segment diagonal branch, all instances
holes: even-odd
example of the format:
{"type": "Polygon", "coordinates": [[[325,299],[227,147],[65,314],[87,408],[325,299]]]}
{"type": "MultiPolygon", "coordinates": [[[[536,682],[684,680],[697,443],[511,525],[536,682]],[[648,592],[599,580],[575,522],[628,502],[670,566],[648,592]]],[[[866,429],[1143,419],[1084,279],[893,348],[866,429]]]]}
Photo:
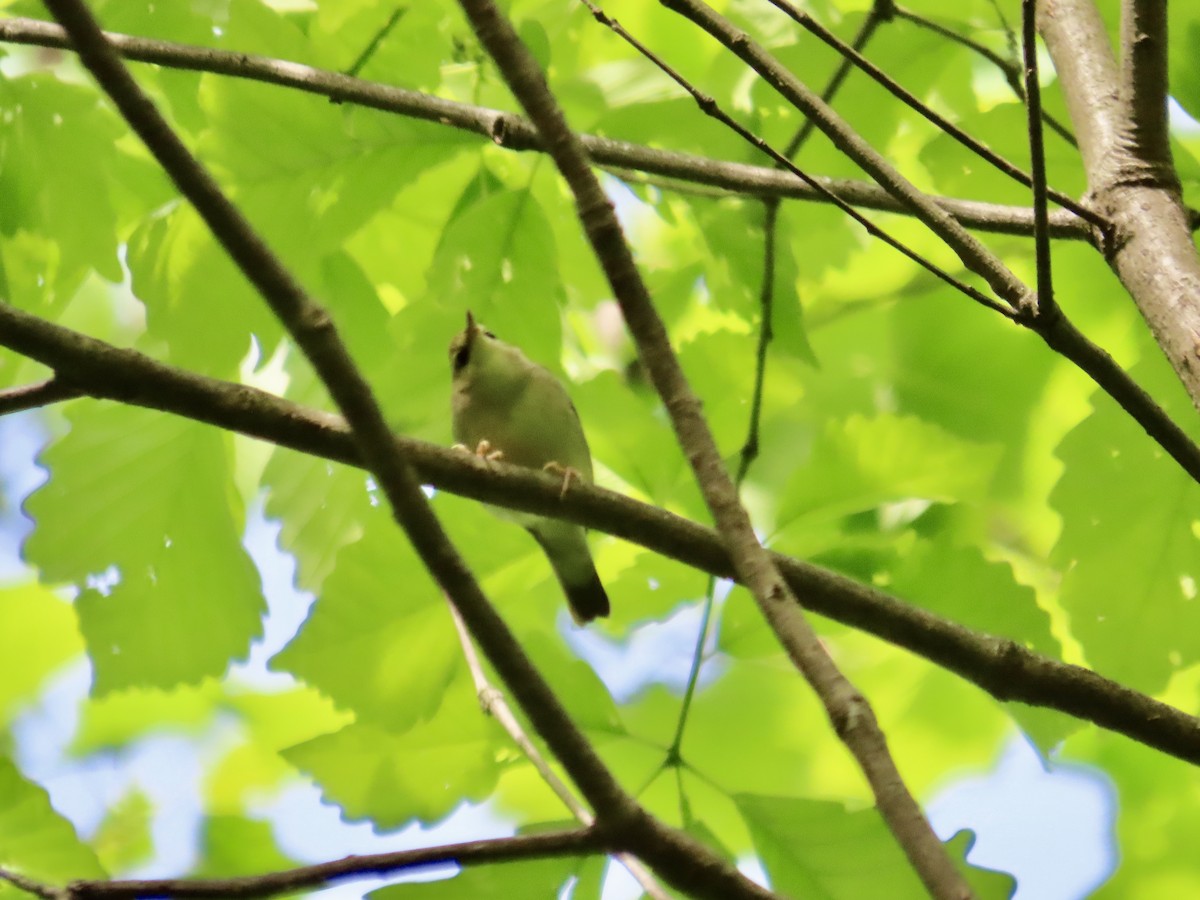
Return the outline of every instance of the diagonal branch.
{"type": "Polygon", "coordinates": [[[414,470],[393,438],[370,388],[347,353],[326,310],[310,299],[180,140],[131,77],[82,0],[47,0],[47,6],[70,35],[82,61],[244,274],[251,281],[305,355],[350,425],[352,443],[387,499],[394,517],[429,571],[452,600],[472,634],[529,719],[597,813],[598,823],[619,851],[635,847],[671,884],[703,897],[767,898],[773,896],[686,834],[669,828],[650,816],[619,785],[491,605],[433,513],[414,470]]]}
{"type": "Polygon", "coordinates": [[[667,332],[652,303],[615,214],[592,169],[582,144],[570,129],[535,60],[492,0],[459,0],[473,28],[515,96],[538,129],[574,197],[578,215],[638,348],[639,357],[663,401],[735,568],[788,655],[814,689],[830,717],[836,732],[853,754],[872,789],[880,813],[928,890],[938,898],[967,898],[973,892],[953,864],[899,775],[868,702],[836,668],[766,550],[761,546],[724,465],[696,398],[671,348],[667,332]]]}
{"type": "MultiPolygon", "coordinates": [[[[542,151],[535,127],[526,119],[503,111],[461,103],[284,60],[111,33],[105,33],[114,47],[127,59],[257,81],[321,95],[334,100],[403,115],[476,134],[514,151],[542,151]]],[[[777,197],[823,202],[828,198],[788,174],[771,168],[716,160],[585,134],[580,137],[596,165],[626,169],[673,180],[758,197],[777,197]]],[[[965,226],[985,231],[1021,235],[1034,233],[1031,209],[950,198],[934,199],[965,226]]],[[[0,19],[0,42],[72,49],[61,27],[33,19],[0,19]]],[[[905,214],[906,208],[877,186],[860,180],[821,178],[817,180],[842,199],[856,206],[905,214]]],[[[1051,234],[1064,239],[1092,240],[1090,226],[1069,211],[1055,210],[1051,216],[1051,234]]]]}
{"type": "MultiPolygon", "coordinates": [[[[882,23],[891,19],[894,13],[893,0],[875,0],[848,48],[851,52],[861,54],[882,23]]],[[[821,99],[827,103],[831,103],[852,70],[854,65],[849,54],[843,54],[841,61],[821,94],[821,99]]],[[[815,126],[811,119],[806,119],[789,142],[784,152],[789,158],[794,157],[812,134],[815,126]]]]}
{"type": "MultiPolygon", "coordinates": [[[[739,496],[750,468],[759,455],[760,429],[769,348],[774,338],[774,316],[776,277],[776,247],[778,236],[779,202],[776,198],[764,201],[762,274],[759,295],[760,325],[754,360],[755,366],[746,436],[741,449],[734,484],[739,496]]],[[[667,751],[667,761],[680,760],[683,740],[708,643],[716,599],[717,580],[710,575],[707,583],[701,620],[673,737],[667,751]]],[[[855,36],[853,46],[856,51],[863,50],[885,17],[891,0],[876,0],[855,36]]],[[[852,69],[849,59],[844,57],[821,93],[825,103],[831,103],[852,69]]],[[[797,130],[783,152],[789,161],[804,145],[813,132],[812,120],[806,120],[797,130]]]]}
{"type": "Polygon", "coordinates": [[[19,889],[47,900],[135,900],[146,897],[199,898],[265,898],[326,885],[332,882],[356,877],[387,875],[440,863],[477,864],[591,854],[606,850],[602,835],[594,829],[582,829],[467,842],[417,849],[356,856],[259,875],[217,879],[178,878],[113,880],[76,880],[62,888],[46,885],[0,867],[0,881],[8,881],[19,889]]]}

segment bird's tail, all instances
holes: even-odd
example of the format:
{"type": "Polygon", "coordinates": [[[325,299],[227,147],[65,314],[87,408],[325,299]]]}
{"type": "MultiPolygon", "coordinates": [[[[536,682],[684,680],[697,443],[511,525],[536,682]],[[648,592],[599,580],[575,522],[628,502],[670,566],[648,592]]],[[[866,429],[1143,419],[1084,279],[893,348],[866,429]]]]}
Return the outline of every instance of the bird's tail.
{"type": "Polygon", "coordinates": [[[527,528],[545,553],[566,596],[571,614],[577,625],[584,625],[598,617],[607,617],[610,613],[610,602],[604,587],[599,578],[589,552],[582,528],[566,530],[558,528],[541,530],[534,527],[527,528]]]}
{"type": "Polygon", "coordinates": [[[576,624],[583,625],[598,617],[607,617],[610,613],[610,604],[606,591],[593,567],[590,578],[587,582],[569,583],[564,580],[562,573],[556,571],[568,601],[570,611],[576,624]]]}

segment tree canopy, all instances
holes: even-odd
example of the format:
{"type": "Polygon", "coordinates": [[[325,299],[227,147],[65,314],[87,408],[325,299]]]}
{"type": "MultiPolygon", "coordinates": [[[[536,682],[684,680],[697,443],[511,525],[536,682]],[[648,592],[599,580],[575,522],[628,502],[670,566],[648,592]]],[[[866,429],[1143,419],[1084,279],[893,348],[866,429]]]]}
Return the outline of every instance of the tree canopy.
{"type": "Polygon", "coordinates": [[[1097,895],[1138,897],[1198,894],[1200,718],[1200,256],[1200,129],[1167,107],[1200,118],[1200,5],[1139,0],[910,0],[580,2],[467,0],[390,6],[364,0],[108,0],[88,4],[109,37],[99,38],[79,0],[11,1],[0,27],[0,405],[9,456],[30,435],[46,479],[29,494],[0,484],[0,514],[25,517],[20,574],[0,587],[0,897],[184,895],[205,877],[211,892],[293,893],[338,877],[458,860],[453,879],[379,888],[382,897],[599,896],[610,854],[654,897],[1011,895],[1014,878],[969,863],[970,831],[938,842],[919,807],[958,773],[985,769],[1017,728],[1049,764],[1086,763],[1112,782],[1119,865],[1097,895]],[[51,695],[55,675],[84,659],[91,678],[62,765],[133,756],[141,741],[164,732],[222,744],[207,762],[193,862],[153,889],[120,880],[155,855],[154,808],[135,786],[88,829],[67,818],[27,769],[21,718],[51,695]],[[568,384],[598,472],[595,489],[450,450],[448,343],[468,311],[568,384]],[[260,804],[304,780],[346,819],[386,832],[483,802],[512,824],[513,837],[300,867],[281,847],[260,804]],[[581,637],[539,547],[488,503],[585,523],[614,610],[581,637]],[[290,619],[245,539],[260,515],[271,521],[313,607],[256,671],[244,664],[272,624],[290,619]],[[664,624],[695,649],[652,666],[636,690],[619,692],[588,646],[632,647],[664,624]],[[766,888],[737,873],[749,859],[765,872],[766,888]]]}

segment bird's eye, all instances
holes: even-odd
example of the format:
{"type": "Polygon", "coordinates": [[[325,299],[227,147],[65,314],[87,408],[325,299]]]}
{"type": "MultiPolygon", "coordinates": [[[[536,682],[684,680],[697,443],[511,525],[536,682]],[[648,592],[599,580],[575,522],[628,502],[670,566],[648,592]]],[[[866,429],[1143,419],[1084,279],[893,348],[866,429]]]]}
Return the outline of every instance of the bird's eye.
{"type": "Polygon", "coordinates": [[[484,330],[483,333],[487,338],[496,339],[496,335],[492,332],[488,330],[484,330]]]}
{"type": "Polygon", "coordinates": [[[469,347],[465,344],[456,350],[453,361],[453,368],[456,373],[465,367],[469,358],[469,347]]]}

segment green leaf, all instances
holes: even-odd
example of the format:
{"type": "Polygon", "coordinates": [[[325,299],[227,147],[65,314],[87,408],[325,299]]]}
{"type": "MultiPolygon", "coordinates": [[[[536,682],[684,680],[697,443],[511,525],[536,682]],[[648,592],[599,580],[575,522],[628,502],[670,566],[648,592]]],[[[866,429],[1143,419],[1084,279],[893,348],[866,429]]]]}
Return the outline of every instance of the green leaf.
{"type": "Polygon", "coordinates": [[[605,371],[584,383],[571,386],[571,393],[578,407],[594,458],[623,481],[632,490],[649,500],[665,502],[681,481],[690,480],[690,470],[668,424],[654,414],[656,403],[633,392],[615,372],[605,371]]]}
{"type": "MultiPolygon", "coordinates": [[[[509,190],[474,201],[447,224],[433,261],[428,282],[429,295],[446,308],[472,311],[476,317],[505,341],[519,346],[527,356],[554,371],[561,371],[561,323],[557,307],[563,295],[552,232],[543,211],[529,190],[509,190]]],[[[444,338],[447,346],[452,333],[444,338]]]]}
{"type": "MultiPolygon", "coordinates": [[[[885,360],[871,362],[883,368],[883,379],[875,378],[875,388],[894,392],[901,413],[912,414],[970,441],[1003,446],[1004,452],[997,475],[997,490],[1013,491],[1025,476],[1029,463],[1023,456],[1037,421],[1030,411],[1040,399],[1057,364],[1054,354],[1034,351],[1034,338],[1020,330],[998,328],[991,314],[939,287],[921,296],[905,297],[889,309],[885,317],[892,333],[882,352],[885,360]]],[[[1078,290],[1100,290],[1112,282],[1087,279],[1080,273],[1078,290]]],[[[855,328],[846,332],[847,351],[854,353],[855,328]]],[[[864,366],[863,350],[846,364],[864,366]]],[[[822,359],[832,362],[832,354],[817,348],[822,359]]]]}
{"type": "Polygon", "coordinates": [[[380,889],[367,895],[375,900],[406,900],[411,897],[427,900],[456,900],[466,897],[482,900],[521,897],[557,897],[580,864],[572,857],[515,861],[468,867],[452,878],[430,882],[408,883],[380,889]]]}
{"type": "MultiPolygon", "coordinates": [[[[765,663],[732,662],[719,679],[696,693],[687,726],[682,752],[686,765],[729,795],[744,792],[800,793],[812,785],[813,761],[823,744],[835,740],[825,727],[825,715],[812,692],[782,658],[765,663]],[[741,748],[753,746],[753,765],[747,765],[741,748]],[[739,735],[736,743],[722,739],[731,734],[739,735]]],[[[669,742],[674,729],[676,715],[659,722],[652,719],[641,726],[626,713],[627,728],[637,735],[650,725],[664,746],[669,742]]]]}
{"type": "Polygon", "coordinates": [[[854,514],[882,510],[886,505],[912,501],[923,503],[980,500],[986,496],[999,459],[999,448],[964,440],[938,427],[915,418],[883,415],[870,418],[855,415],[845,419],[828,421],[813,442],[810,456],[796,471],[780,497],[773,545],[794,555],[807,556],[843,540],[839,521],[854,514]]]}
{"type": "Polygon", "coordinates": [[[221,878],[257,875],[294,868],[299,865],[299,861],[287,855],[278,845],[274,837],[272,823],[234,815],[206,816],[201,827],[201,859],[191,874],[198,878],[221,878]]]}
{"type": "Polygon", "coordinates": [[[240,542],[243,512],[233,491],[223,437],[209,428],[146,409],[81,403],[69,413],[72,431],[45,451],[42,461],[53,475],[26,503],[37,526],[23,548],[27,561],[39,566],[45,579],[86,587],[75,603],[95,673],[93,691],[98,694],[133,686],[168,688],[223,673],[231,661],[247,657],[250,642],[261,634],[261,617],[265,607],[256,570],[240,542]]]}
{"type": "Polygon", "coordinates": [[[210,724],[218,711],[223,689],[214,681],[206,681],[198,686],[181,686],[170,691],[131,689],[109,692],[100,697],[92,696],[82,703],[79,726],[70,745],[71,753],[80,756],[106,751],[115,751],[152,733],[169,731],[197,734],[210,724]]]}
{"type": "MultiPolygon", "coordinates": [[[[929,171],[936,174],[939,192],[954,196],[968,195],[994,202],[1022,205],[1030,203],[1030,189],[1003,173],[948,135],[941,134],[926,145],[919,156],[929,171]]],[[[1029,171],[1027,109],[1014,99],[955,122],[963,130],[1022,169],[1029,171]]],[[[1045,140],[1046,163],[1050,187],[1075,197],[1085,189],[1086,182],[1078,164],[1078,151],[1062,140],[1045,140]]]]}
{"type": "MultiPolygon", "coordinates": [[[[54,811],[47,794],[41,787],[25,779],[9,759],[0,756],[0,866],[54,886],[62,886],[72,879],[105,877],[105,872],[94,852],[79,839],[71,823],[54,811]]],[[[0,879],[0,898],[7,900],[28,896],[0,879]]]]}
{"type": "Polygon", "coordinates": [[[525,650],[544,679],[550,684],[570,686],[560,694],[568,713],[578,727],[588,732],[592,740],[602,739],[610,733],[624,733],[615,703],[604,684],[588,664],[571,655],[560,639],[554,640],[545,634],[533,633],[525,637],[525,650]]]}
{"type": "MultiPolygon", "coordinates": [[[[1135,689],[1158,693],[1172,673],[1200,660],[1200,601],[1196,600],[1200,577],[1200,487],[1106,397],[1096,397],[1094,412],[1065,438],[1058,451],[1066,469],[1051,496],[1052,505],[1062,518],[1062,532],[1052,558],[1062,573],[1061,603],[1071,618],[1071,633],[1082,643],[1088,662],[1104,675],[1135,689]]],[[[1192,421],[1195,413],[1157,352],[1132,369],[1133,378],[1167,400],[1177,422],[1192,421]]]]}
{"type": "Polygon", "coordinates": [[[1187,4],[1170,4],[1168,21],[1170,81],[1172,97],[1194,118],[1200,118],[1200,17],[1195,8],[1187,4]]]}
{"type": "MultiPolygon", "coordinates": [[[[894,838],[875,809],[850,811],[842,804],[785,797],[742,794],[734,798],[747,821],[773,889],[798,897],[815,896],[853,900],[863,897],[924,898],[928,894],[894,838]]],[[[979,897],[1008,898],[1014,889],[1015,880],[999,873],[970,869],[961,863],[979,897]]],[[[970,839],[961,834],[952,840],[957,861],[969,850],[970,839]]]]}
{"type": "Polygon", "coordinates": [[[124,132],[110,112],[99,105],[93,89],[62,83],[48,72],[36,72],[14,79],[0,79],[0,114],[5,124],[0,134],[0,228],[6,236],[24,230],[54,238],[66,269],[94,268],[111,281],[121,281],[121,268],[116,254],[116,220],[107,180],[114,162],[116,139],[124,132]],[[86,198],[85,209],[81,209],[81,198],[86,198]]]}
{"type": "MultiPolygon", "coordinates": [[[[1197,786],[1192,780],[1194,764],[1167,755],[1138,742],[1116,737],[1100,729],[1087,729],[1072,737],[1065,746],[1061,758],[1086,767],[1082,771],[1103,773],[1104,805],[1113,811],[1112,827],[1105,835],[1105,849],[1112,859],[1120,853],[1120,864],[1113,866],[1094,896],[1115,897],[1167,896],[1189,896],[1200,890],[1200,873],[1192,863],[1191,849],[1200,838],[1200,809],[1197,786]],[[1123,853],[1124,848],[1137,848],[1137,853],[1123,853]]],[[[1195,667],[1177,677],[1168,701],[1179,708],[1197,709],[1197,671],[1195,667]]]]}
{"type": "MultiPolygon", "coordinates": [[[[1009,564],[987,561],[976,548],[958,546],[944,535],[935,540],[918,542],[897,567],[890,590],[897,596],[982,634],[1010,638],[1021,646],[1052,659],[1062,659],[1062,647],[1052,634],[1050,616],[1038,605],[1033,589],[1017,583],[1009,564]]],[[[1009,711],[1041,750],[1047,754],[1068,734],[1080,727],[1077,721],[1054,711],[1016,703],[1008,705],[1009,711]]]]}
{"type": "Polygon", "coordinates": [[[34,693],[50,674],[82,651],[83,645],[73,611],[68,603],[36,584],[26,584],[0,589],[0,659],[7,662],[0,680],[0,722],[7,723],[22,704],[30,701],[34,693]]]}
{"type": "Polygon", "coordinates": [[[205,795],[209,809],[221,811],[240,810],[265,792],[277,790],[290,779],[294,781],[295,771],[282,758],[280,751],[292,745],[341,728],[353,721],[351,713],[337,711],[331,700],[311,688],[297,688],[275,693],[237,693],[227,699],[228,705],[240,715],[244,740],[233,746],[208,771],[205,786],[205,795]]]}
{"type": "Polygon", "coordinates": [[[493,791],[498,775],[498,753],[506,740],[497,725],[482,713],[472,687],[464,676],[449,690],[433,718],[417,724],[404,733],[389,731],[372,724],[356,723],[285,750],[283,754],[288,761],[317,782],[326,801],[337,804],[349,820],[370,819],[380,831],[399,827],[414,820],[427,823],[442,819],[464,800],[479,802],[493,791]]]}
{"type": "Polygon", "coordinates": [[[844,805],[831,802],[742,794],[734,797],[751,830],[757,850],[775,890],[797,897],[814,896],[852,900],[863,897],[885,895],[892,898],[923,898],[927,894],[876,810],[848,811],[844,805]]]}
{"type": "Polygon", "coordinates": [[[116,873],[124,872],[150,860],[155,852],[151,829],[151,819],[153,812],[150,800],[142,790],[133,787],[107,813],[91,842],[107,870],[116,873]]]}
{"type": "Polygon", "coordinates": [[[340,552],[335,565],[299,634],[271,660],[272,669],[289,672],[328,695],[342,708],[355,711],[359,721],[400,732],[434,713],[459,663],[460,649],[445,600],[400,529],[382,509],[372,509],[365,520],[363,537],[340,552]]]}
{"type": "MultiPolygon", "coordinates": [[[[262,474],[262,484],[267,490],[264,511],[266,518],[281,522],[280,546],[295,558],[297,566],[297,587],[316,592],[333,568],[338,554],[345,545],[359,538],[370,505],[367,491],[368,475],[360,469],[284,448],[275,448],[262,474]]],[[[327,394],[306,363],[289,357],[289,370],[294,370],[288,385],[287,398],[309,406],[329,406],[327,394]]]]}
{"type": "Polygon", "coordinates": [[[959,546],[944,536],[932,541],[919,541],[896,568],[890,590],[902,598],[983,634],[1007,637],[1040,654],[1055,658],[1060,656],[1061,646],[1051,633],[1049,616],[1039,607],[1033,590],[1016,582],[1009,564],[987,561],[976,548],[959,546]]]}

